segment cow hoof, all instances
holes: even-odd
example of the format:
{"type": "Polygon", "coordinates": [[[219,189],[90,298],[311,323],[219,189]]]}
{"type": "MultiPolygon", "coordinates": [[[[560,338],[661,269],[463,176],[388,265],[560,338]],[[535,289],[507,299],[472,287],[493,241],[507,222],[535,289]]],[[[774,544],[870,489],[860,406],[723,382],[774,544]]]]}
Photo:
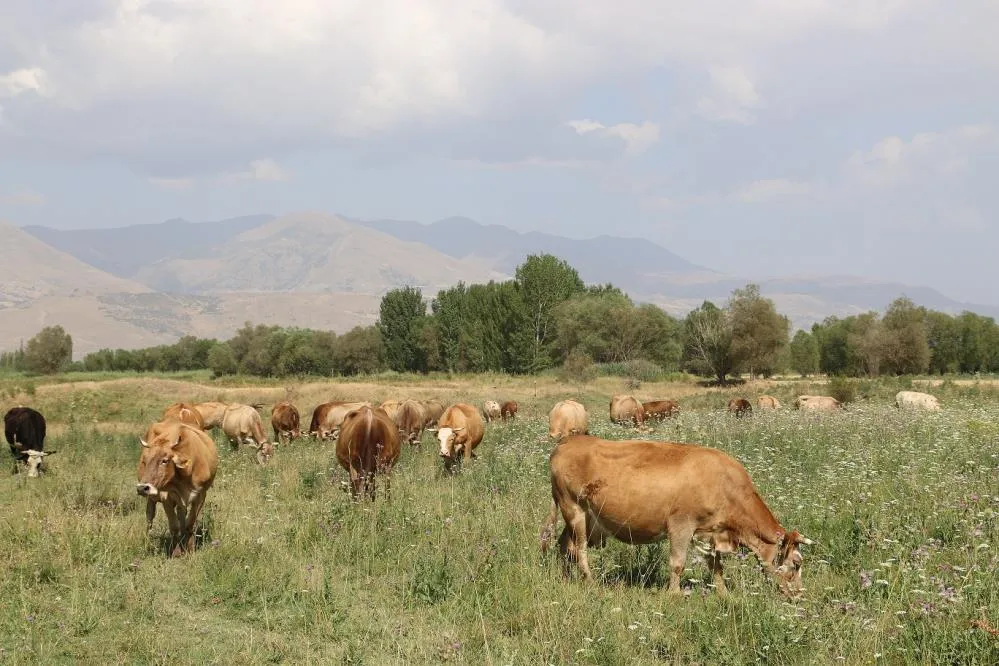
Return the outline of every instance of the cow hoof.
{"type": "Polygon", "coordinates": [[[177,558],[178,557],[182,557],[186,552],[179,546],[175,546],[171,553],[171,557],[177,558]]]}

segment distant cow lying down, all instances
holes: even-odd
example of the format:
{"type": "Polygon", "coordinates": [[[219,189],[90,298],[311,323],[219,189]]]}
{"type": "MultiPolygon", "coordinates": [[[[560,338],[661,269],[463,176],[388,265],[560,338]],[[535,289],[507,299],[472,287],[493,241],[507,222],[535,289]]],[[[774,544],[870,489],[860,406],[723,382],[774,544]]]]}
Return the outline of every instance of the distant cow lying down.
{"type": "Polygon", "coordinates": [[[786,596],[795,596],[801,592],[801,554],[798,546],[813,543],[795,531],[786,531],[761,499],[744,467],[722,451],[694,445],[647,441],[612,441],[578,435],[563,440],[554,450],[550,460],[553,507],[542,529],[541,546],[546,551],[560,511],[566,525],[558,541],[568,575],[568,563],[574,560],[585,579],[592,579],[586,548],[603,546],[609,535],[630,544],[648,544],[670,538],[670,592],[678,593],[689,542],[696,536],[709,542],[711,549],[708,559],[718,593],[725,593],[721,556],[743,546],[752,550],[786,596]]]}

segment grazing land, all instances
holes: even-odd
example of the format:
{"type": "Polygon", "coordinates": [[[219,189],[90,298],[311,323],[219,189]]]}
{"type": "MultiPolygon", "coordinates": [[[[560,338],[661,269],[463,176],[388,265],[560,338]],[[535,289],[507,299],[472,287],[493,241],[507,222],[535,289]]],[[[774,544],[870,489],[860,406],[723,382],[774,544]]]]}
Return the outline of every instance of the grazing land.
{"type": "Polygon", "coordinates": [[[351,382],[296,384],[235,380],[217,383],[197,374],[171,377],[96,377],[32,385],[19,378],[0,379],[2,411],[20,403],[40,409],[49,420],[49,472],[38,480],[12,474],[5,446],[0,488],[0,663],[602,664],[879,663],[999,664],[999,394],[990,383],[920,387],[941,397],[942,412],[898,412],[891,398],[907,382],[862,383],[857,400],[837,414],[798,413],[789,408],[795,394],[824,392],[822,385],[792,381],[756,383],[724,390],[677,382],[628,388],[622,379],[602,378],[582,386],[557,384],[553,378],[386,376],[351,382]],[[590,554],[597,585],[563,580],[557,561],[539,556],[538,532],[549,507],[547,412],[556,400],[572,396],[587,405],[593,434],[612,439],[645,438],[693,442],[726,450],[746,466],[763,498],[786,528],[799,530],[818,543],[804,550],[804,598],[792,603],[782,598],[751,556],[725,558],[730,595],[722,599],[710,593],[706,564],[691,550],[681,599],[665,595],[667,545],[634,548],[615,542],[590,554]],[[336,399],[386,400],[406,397],[471,401],[516,399],[522,407],[515,422],[489,424],[477,457],[456,477],[445,476],[430,432],[418,449],[405,448],[393,475],[391,501],[381,494],[374,503],[351,504],[331,446],[300,439],[260,467],[249,449],[234,451],[216,434],[222,461],[202,515],[200,547],[192,556],[166,558],[167,525],[161,509],[151,539],[145,535],[144,501],[134,491],[139,435],[172,401],[218,399],[267,405],[290,398],[307,424],[316,403],[336,399]],[[681,416],[642,433],[608,423],[608,398],[614,392],[680,400],[681,416]],[[777,395],[785,408],[738,420],[724,411],[728,398],[777,395]]]}

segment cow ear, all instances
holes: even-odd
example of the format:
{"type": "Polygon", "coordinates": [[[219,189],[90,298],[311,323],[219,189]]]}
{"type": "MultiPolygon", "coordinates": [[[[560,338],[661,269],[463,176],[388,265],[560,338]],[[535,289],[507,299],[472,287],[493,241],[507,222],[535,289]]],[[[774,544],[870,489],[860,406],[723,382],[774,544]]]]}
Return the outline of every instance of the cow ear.
{"type": "Polygon", "coordinates": [[[172,461],[177,468],[184,469],[190,466],[190,459],[183,459],[176,455],[172,456],[172,461]]]}
{"type": "Polygon", "coordinates": [[[143,439],[140,438],[140,443],[143,448],[149,448],[149,444],[143,439]]]}

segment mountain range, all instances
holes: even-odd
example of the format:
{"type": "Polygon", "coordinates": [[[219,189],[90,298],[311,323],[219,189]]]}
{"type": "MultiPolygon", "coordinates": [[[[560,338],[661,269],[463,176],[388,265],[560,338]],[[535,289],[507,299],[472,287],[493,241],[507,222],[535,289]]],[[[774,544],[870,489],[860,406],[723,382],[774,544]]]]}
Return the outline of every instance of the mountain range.
{"type": "MultiPolygon", "coordinates": [[[[609,236],[575,240],[537,232],[525,233],[457,217],[429,224],[391,220],[355,220],[319,212],[302,212],[281,216],[255,215],[199,224],[180,219],[121,228],[64,230],[41,226],[16,227],[0,225],[5,241],[0,250],[4,270],[0,284],[0,349],[11,349],[46,325],[61,324],[73,335],[75,357],[102,347],[131,348],[171,342],[185,334],[226,339],[245,322],[344,330],[376,320],[381,296],[390,289],[408,285],[419,286],[427,297],[460,281],[468,283],[508,279],[528,254],[546,252],[567,260],[587,283],[614,283],[638,301],[655,303],[679,317],[706,299],[720,303],[748,280],[694,264],[650,241],[609,236]]],[[[997,317],[999,308],[957,302],[930,288],[845,276],[818,276],[760,280],[761,289],[800,328],[828,316],[879,310],[903,293],[921,305],[953,313],[966,309],[997,317]]]]}

